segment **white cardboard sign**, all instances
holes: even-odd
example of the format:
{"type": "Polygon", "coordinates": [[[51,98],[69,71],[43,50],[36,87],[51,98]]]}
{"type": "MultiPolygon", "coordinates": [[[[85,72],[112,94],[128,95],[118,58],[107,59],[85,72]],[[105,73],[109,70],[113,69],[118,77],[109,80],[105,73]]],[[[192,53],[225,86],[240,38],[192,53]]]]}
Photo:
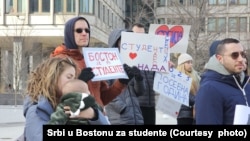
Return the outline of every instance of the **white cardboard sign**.
{"type": "Polygon", "coordinates": [[[165,36],[136,33],[130,32],[122,32],[121,37],[121,45],[120,50],[121,56],[123,61],[130,66],[136,66],[141,70],[147,70],[161,72],[168,72],[168,63],[170,59],[169,44],[169,38],[165,36]]]}
{"type": "Polygon", "coordinates": [[[83,53],[85,62],[87,67],[91,67],[95,76],[92,80],[93,81],[106,80],[111,79],[124,78],[128,78],[128,77],[124,70],[123,65],[121,61],[121,58],[119,53],[118,48],[93,48],[89,47],[87,48],[83,48],[83,53]]]}
{"type": "Polygon", "coordinates": [[[157,72],[155,73],[154,84],[153,89],[157,92],[170,98],[182,104],[189,106],[189,94],[192,80],[193,79],[188,76],[184,74],[173,68],[172,67],[169,71],[169,73],[163,73],[157,72]]]}
{"type": "Polygon", "coordinates": [[[174,25],[156,24],[150,24],[149,30],[149,34],[162,35],[169,37],[170,41],[170,52],[173,53],[186,53],[187,51],[188,46],[189,34],[191,26],[189,25],[174,25]]]}

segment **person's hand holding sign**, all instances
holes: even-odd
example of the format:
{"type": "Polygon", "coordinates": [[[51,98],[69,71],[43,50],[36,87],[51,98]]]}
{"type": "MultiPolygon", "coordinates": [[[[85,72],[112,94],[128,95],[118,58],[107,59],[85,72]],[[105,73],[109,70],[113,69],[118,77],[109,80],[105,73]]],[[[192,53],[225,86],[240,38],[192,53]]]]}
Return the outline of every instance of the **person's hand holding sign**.
{"type": "Polygon", "coordinates": [[[132,67],[134,74],[136,82],[137,81],[142,81],[143,80],[143,76],[141,74],[140,70],[135,66],[132,67]]]}
{"type": "Polygon", "coordinates": [[[78,78],[79,79],[87,83],[88,81],[92,79],[95,75],[92,71],[92,68],[88,67],[86,68],[84,68],[78,78]]]}
{"type": "Polygon", "coordinates": [[[134,76],[133,68],[132,68],[126,64],[123,64],[124,69],[127,74],[129,78],[130,79],[119,79],[120,83],[125,84],[127,85],[128,83],[134,76]]]}

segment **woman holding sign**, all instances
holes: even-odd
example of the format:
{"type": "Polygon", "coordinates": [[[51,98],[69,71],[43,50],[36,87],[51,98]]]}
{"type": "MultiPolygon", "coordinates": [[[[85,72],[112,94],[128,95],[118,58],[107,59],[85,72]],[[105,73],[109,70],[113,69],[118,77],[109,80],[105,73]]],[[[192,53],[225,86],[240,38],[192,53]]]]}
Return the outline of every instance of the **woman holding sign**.
{"type": "MultiPolygon", "coordinates": [[[[93,82],[88,80],[90,80],[94,77],[94,73],[93,73],[91,68],[86,68],[86,66],[83,55],[82,50],[84,50],[84,48],[89,46],[90,34],[91,32],[89,22],[83,17],[74,17],[66,22],[64,32],[64,44],[63,44],[59,46],[54,50],[50,56],[53,57],[60,57],[64,58],[67,57],[71,57],[73,60],[77,65],[77,74],[78,78],[86,82],[87,82],[90,92],[95,98],[98,104],[102,106],[102,107],[107,104],[120,94],[127,84],[128,80],[133,79],[131,78],[134,76],[128,75],[129,79],[123,79],[115,80],[115,81],[112,86],[109,87],[109,86],[106,81],[97,81],[93,82]]],[[[124,70],[130,70],[130,68],[128,68],[124,70]]]]}
{"type": "Polygon", "coordinates": [[[177,125],[191,125],[195,123],[194,116],[194,108],[193,108],[195,101],[195,96],[199,87],[200,77],[197,72],[193,69],[192,64],[193,66],[193,61],[192,57],[189,54],[183,53],[178,57],[178,65],[176,69],[182,73],[192,78],[192,81],[190,89],[189,100],[189,106],[183,105],[182,104],[178,114],[177,121],[177,125]]]}

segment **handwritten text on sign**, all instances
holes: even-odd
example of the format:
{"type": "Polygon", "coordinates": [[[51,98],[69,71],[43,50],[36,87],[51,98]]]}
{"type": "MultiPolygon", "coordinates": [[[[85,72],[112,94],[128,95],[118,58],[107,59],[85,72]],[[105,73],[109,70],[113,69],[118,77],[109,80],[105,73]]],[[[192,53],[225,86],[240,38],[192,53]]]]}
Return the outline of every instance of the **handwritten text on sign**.
{"type": "Polygon", "coordinates": [[[86,64],[87,67],[91,67],[95,76],[92,80],[94,81],[103,80],[113,79],[120,78],[128,78],[123,68],[123,64],[121,63],[120,56],[118,49],[119,48],[83,48],[84,57],[86,64]]]}
{"type": "Polygon", "coordinates": [[[170,69],[170,73],[155,73],[154,84],[154,85],[153,89],[157,92],[161,94],[165,95],[183,104],[189,106],[189,93],[192,80],[193,79],[175,69],[171,68],[173,69],[170,69]]]}
{"type": "Polygon", "coordinates": [[[169,45],[169,38],[165,36],[157,35],[153,35],[137,33],[126,32],[122,32],[121,39],[121,46],[120,50],[121,56],[124,62],[130,66],[136,66],[141,70],[147,70],[161,72],[168,72],[168,62],[170,58],[169,45]]]}

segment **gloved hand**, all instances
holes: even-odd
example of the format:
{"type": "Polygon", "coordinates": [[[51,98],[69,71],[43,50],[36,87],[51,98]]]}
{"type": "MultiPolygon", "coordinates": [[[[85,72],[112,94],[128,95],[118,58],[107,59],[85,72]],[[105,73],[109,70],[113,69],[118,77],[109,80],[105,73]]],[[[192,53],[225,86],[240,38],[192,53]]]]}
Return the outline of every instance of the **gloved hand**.
{"type": "Polygon", "coordinates": [[[120,83],[124,84],[128,84],[129,81],[134,77],[134,73],[132,68],[126,64],[123,64],[124,69],[127,74],[129,78],[130,79],[119,79],[120,83]]]}
{"type": "Polygon", "coordinates": [[[88,67],[89,68],[84,68],[81,72],[81,73],[78,78],[79,79],[85,82],[87,82],[93,78],[95,76],[93,72],[92,73],[92,68],[88,67]]]}
{"type": "Polygon", "coordinates": [[[135,66],[132,67],[134,74],[136,82],[137,81],[142,81],[143,80],[143,76],[141,74],[140,70],[135,66]]]}

